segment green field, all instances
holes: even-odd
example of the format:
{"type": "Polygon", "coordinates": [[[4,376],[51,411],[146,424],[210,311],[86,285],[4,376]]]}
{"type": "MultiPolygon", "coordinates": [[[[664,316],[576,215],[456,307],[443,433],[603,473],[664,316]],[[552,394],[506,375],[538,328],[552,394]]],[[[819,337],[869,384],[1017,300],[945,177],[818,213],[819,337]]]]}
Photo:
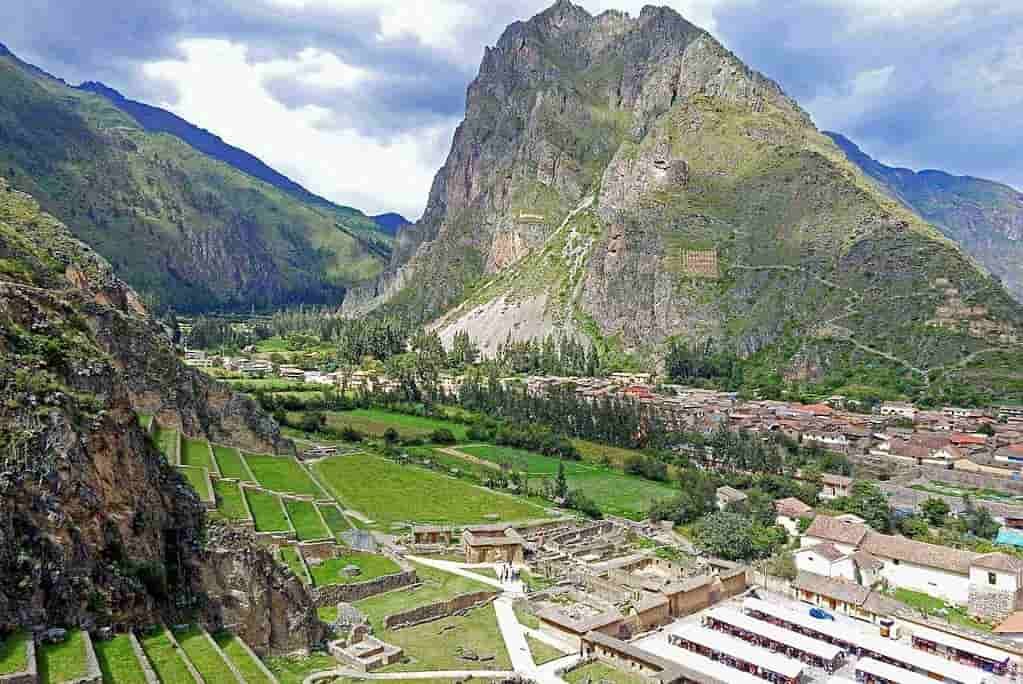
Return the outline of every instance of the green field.
{"type": "Polygon", "coordinates": [[[245,488],[244,493],[255,522],[255,528],[257,532],[286,532],[290,530],[281,502],[278,496],[265,492],[245,488]]]}
{"type": "Polygon", "coordinates": [[[510,670],[511,664],[497,621],[495,610],[491,604],[475,609],[463,616],[454,616],[423,624],[398,630],[385,630],[380,633],[380,639],[402,648],[409,662],[398,663],[383,670],[390,672],[432,670],[510,670]],[[472,649],[481,657],[494,656],[493,660],[485,662],[461,660],[456,648],[472,649]]]}
{"type": "Polygon", "coordinates": [[[85,634],[79,630],[70,630],[67,640],[61,643],[41,645],[37,650],[37,665],[40,684],[57,684],[83,678],[87,672],[87,665],[85,645],[85,634]]]}
{"type": "Polygon", "coordinates": [[[180,682],[192,682],[193,678],[187,667],[183,656],[171,641],[169,636],[163,628],[155,634],[139,639],[145,653],[157,675],[163,684],[176,684],[180,682]]]}
{"type": "Polygon", "coordinates": [[[420,564],[414,564],[421,584],[412,589],[390,592],[365,599],[355,604],[367,617],[377,632],[383,629],[383,620],[387,615],[429,604],[450,599],[461,594],[483,591],[494,590],[492,586],[477,581],[420,564]]]}
{"type": "Polygon", "coordinates": [[[175,445],[178,439],[178,433],[175,429],[165,428],[157,425],[154,430],[153,436],[156,446],[165,456],[169,461],[174,462],[176,457],[175,450],[175,445]]]}
{"type": "Polygon", "coordinates": [[[206,469],[190,466],[176,466],[177,470],[187,479],[189,483],[198,494],[201,501],[214,501],[213,493],[211,489],[206,469]]]}
{"type": "Polygon", "coordinates": [[[667,483],[656,482],[623,473],[612,467],[606,467],[587,462],[567,461],[507,447],[488,445],[458,447],[459,451],[480,459],[520,470],[524,467],[530,475],[551,476],[556,474],[559,466],[563,463],[569,487],[580,490],[593,499],[604,513],[639,519],[645,516],[652,502],[659,499],[669,498],[677,492],[676,488],[667,483]]]}
{"type": "Polygon", "coordinates": [[[195,440],[188,438],[182,438],[181,465],[192,466],[204,468],[212,472],[216,472],[213,464],[209,446],[206,441],[195,440]]]}
{"type": "Polygon", "coordinates": [[[338,558],[332,558],[318,564],[314,563],[309,563],[309,569],[315,586],[322,586],[354,583],[368,581],[386,575],[398,573],[401,569],[394,561],[385,556],[374,554],[352,552],[338,558]],[[342,571],[349,565],[357,566],[361,570],[360,574],[350,577],[346,576],[342,571]]]}
{"type": "Polygon", "coordinates": [[[437,429],[449,429],[458,441],[466,441],[467,426],[449,421],[413,416],[376,409],[358,409],[352,411],[327,413],[328,427],[339,431],[343,426],[348,425],[370,436],[381,437],[389,427],[396,429],[403,438],[426,438],[437,429]]]}
{"type": "Polygon", "coordinates": [[[296,655],[272,657],[267,660],[267,666],[281,684],[301,684],[308,675],[319,671],[337,668],[338,663],[332,656],[322,653],[315,653],[309,656],[300,656],[296,655]]]}
{"type": "Polygon", "coordinates": [[[278,456],[245,454],[246,462],[259,483],[265,488],[278,492],[323,497],[323,493],[316,485],[305,471],[293,458],[286,456],[278,456]]]}
{"type": "Polygon", "coordinates": [[[309,583],[310,579],[307,573],[306,568],[297,550],[292,547],[281,547],[279,553],[281,561],[305,584],[309,583]]]}
{"type": "Polygon", "coordinates": [[[27,668],[27,644],[31,637],[27,632],[19,631],[6,637],[0,644],[0,676],[21,672],[27,668]]]}
{"type": "Polygon", "coordinates": [[[338,507],[334,505],[318,506],[323,517],[334,536],[339,539],[341,534],[352,528],[349,524],[338,507]]]}
{"type": "Polygon", "coordinates": [[[229,658],[241,674],[247,684],[271,684],[271,680],[267,677],[257,662],[243,646],[239,638],[228,632],[220,632],[212,636],[228,659],[229,658]]]}
{"type": "Polygon", "coordinates": [[[328,539],[333,535],[323,525],[313,503],[306,501],[285,499],[284,503],[300,541],[328,539]]]}
{"type": "Polygon", "coordinates": [[[572,439],[572,443],[580,453],[584,461],[601,465],[607,464],[619,469],[623,468],[628,459],[642,454],[641,452],[629,449],[615,447],[579,439],[572,439]]]}
{"type": "Polygon", "coordinates": [[[541,665],[563,657],[567,654],[539,640],[527,635],[526,638],[530,651],[534,661],[537,665],[541,665]]]}
{"type": "Polygon", "coordinates": [[[154,418],[152,415],[146,414],[137,414],[138,423],[142,428],[144,430],[148,430],[154,418]]]}
{"type": "Polygon", "coordinates": [[[222,477],[237,479],[241,481],[252,481],[252,477],[247,470],[240,454],[237,449],[230,447],[214,445],[214,454],[222,477]]]}
{"type": "Polygon", "coordinates": [[[565,674],[562,678],[569,684],[582,684],[586,682],[607,682],[611,684],[645,684],[646,680],[638,675],[630,674],[614,668],[600,662],[593,662],[575,669],[565,674]]]}
{"type": "Polygon", "coordinates": [[[98,640],[93,642],[96,654],[103,676],[104,684],[136,684],[145,681],[142,667],[137,658],[128,635],[118,635],[112,639],[104,641],[98,640]]]}
{"type": "Polygon", "coordinates": [[[237,684],[237,680],[226,662],[202,630],[194,627],[188,630],[176,633],[175,636],[180,646],[207,684],[237,684]]]}
{"type": "Polygon", "coordinates": [[[405,521],[467,524],[493,521],[487,515],[494,514],[504,521],[534,519],[546,515],[543,509],[516,498],[492,492],[416,466],[404,466],[382,458],[366,454],[356,454],[325,459],[313,465],[319,477],[347,507],[357,510],[382,525],[405,521]]]}
{"type": "Polygon", "coordinates": [[[248,511],[246,509],[241,489],[238,483],[221,480],[215,480],[213,484],[217,497],[218,505],[218,509],[222,515],[231,520],[239,521],[249,519],[248,511]]]}

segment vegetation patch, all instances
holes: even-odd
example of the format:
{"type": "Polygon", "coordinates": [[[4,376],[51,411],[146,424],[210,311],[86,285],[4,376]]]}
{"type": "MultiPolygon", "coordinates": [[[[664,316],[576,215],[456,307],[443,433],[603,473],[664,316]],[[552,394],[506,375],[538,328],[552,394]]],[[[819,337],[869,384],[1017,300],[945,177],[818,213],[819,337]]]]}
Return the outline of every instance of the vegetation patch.
{"type": "Polygon", "coordinates": [[[207,442],[188,438],[182,438],[181,465],[200,467],[215,473],[209,446],[207,442]]]}
{"type": "Polygon", "coordinates": [[[227,663],[202,630],[193,626],[187,630],[175,633],[175,637],[184,652],[207,684],[232,684],[237,682],[227,663]]]}
{"type": "Polygon", "coordinates": [[[217,507],[219,512],[227,518],[235,521],[248,520],[249,516],[245,506],[241,489],[238,483],[221,480],[215,480],[214,487],[217,498],[217,507]]]}
{"type": "Polygon", "coordinates": [[[414,438],[427,439],[435,431],[445,429],[451,431],[457,441],[465,442],[467,427],[458,423],[431,418],[396,413],[378,409],[358,409],[351,411],[326,413],[327,426],[335,431],[340,432],[345,425],[350,426],[363,433],[381,438],[389,429],[396,429],[403,439],[414,438]]]}
{"type": "Polygon", "coordinates": [[[244,492],[255,522],[255,528],[257,532],[283,532],[290,531],[289,525],[280,498],[273,494],[257,490],[245,488],[244,492]]]}
{"type": "Polygon", "coordinates": [[[318,475],[346,506],[357,510],[383,525],[404,521],[425,521],[464,524],[493,521],[492,515],[504,521],[524,520],[544,516],[543,509],[513,497],[498,494],[416,466],[403,465],[369,454],[356,454],[326,459],[313,465],[318,475]]]}
{"type": "Polygon", "coordinates": [[[337,539],[340,539],[340,535],[344,532],[348,531],[351,527],[339,508],[333,505],[327,505],[318,507],[331,531],[337,539]]]}
{"type": "Polygon", "coordinates": [[[271,684],[271,680],[266,675],[259,664],[242,644],[240,638],[226,631],[222,631],[212,636],[224,654],[235,666],[247,684],[271,684]]]}
{"type": "Polygon", "coordinates": [[[534,661],[538,666],[566,656],[567,654],[556,648],[527,634],[526,639],[532,656],[534,661]]]}
{"type": "Polygon", "coordinates": [[[27,667],[27,646],[31,637],[27,632],[18,631],[5,637],[0,643],[0,676],[24,671],[27,667]]]}
{"type": "Polygon", "coordinates": [[[611,684],[642,684],[646,681],[640,676],[627,673],[600,662],[593,662],[567,672],[563,677],[568,684],[583,684],[587,682],[607,682],[611,684]]]}
{"type": "Polygon", "coordinates": [[[354,583],[368,581],[383,576],[398,573],[401,569],[395,562],[386,556],[366,553],[350,553],[338,558],[328,559],[320,563],[310,563],[309,567],[314,586],[322,586],[354,583]],[[345,569],[351,566],[358,567],[359,573],[351,575],[346,574],[345,569]]]}
{"type": "Polygon", "coordinates": [[[171,641],[165,630],[161,629],[157,634],[144,637],[140,641],[145,653],[157,675],[164,684],[169,684],[173,682],[192,682],[192,677],[185,663],[183,656],[171,641]]]}
{"type": "Polygon", "coordinates": [[[309,584],[310,578],[305,565],[297,550],[293,547],[281,547],[279,552],[280,558],[285,565],[305,584],[309,584]]]}
{"type": "Polygon", "coordinates": [[[246,454],[245,458],[247,463],[257,480],[263,487],[277,492],[322,497],[323,493],[312,480],[302,467],[292,457],[282,456],[260,455],[246,454]]]}
{"type": "Polygon", "coordinates": [[[357,602],[356,606],[365,614],[377,632],[383,629],[383,620],[387,615],[450,599],[462,594],[493,590],[491,586],[481,582],[450,573],[428,566],[416,564],[415,568],[421,584],[412,588],[382,594],[357,602]]]}
{"type": "Polygon", "coordinates": [[[284,503],[300,541],[318,540],[328,538],[332,535],[324,526],[313,503],[306,501],[285,499],[284,503]]]}
{"type": "Polygon", "coordinates": [[[266,661],[267,666],[281,684],[301,684],[309,675],[319,671],[337,668],[337,661],[331,656],[324,653],[315,653],[308,656],[299,656],[295,655],[272,657],[266,661]]]}
{"type": "Polygon", "coordinates": [[[87,670],[87,665],[85,645],[85,634],[79,630],[68,631],[67,639],[63,642],[55,644],[43,644],[37,650],[37,661],[39,681],[44,684],[56,684],[73,681],[85,677],[87,670]]]}
{"type": "Polygon", "coordinates": [[[136,684],[145,681],[145,675],[136,655],[128,635],[119,635],[110,640],[94,641],[94,648],[103,676],[104,683],[115,684],[136,684]]]}
{"type": "Polygon", "coordinates": [[[472,610],[464,616],[454,616],[412,627],[396,630],[383,630],[380,638],[403,649],[406,660],[383,670],[388,672],[432,670],[511,670],[511,663],[498,624],[495,610],[492,604],[472,610]],[[466,660],[460,656],[468,652],[474,653],[481,660],[466,660]]]}
{"type": "Polygon", "coordinates": [[[208,472],[205,468],[201,468],[189,466],[177,466],[178,472],[182,474],[197,493],[202,501],[214,501],[213,493],[210,488],[210,484],[208,476],[208,472]]]}
{"type": "Polygon", "coordinates": [[[240,452],[235,448],[217,445],[213,446],[214,453],[221,475],[225,478],[236,479],[240,481],[251,481],[252,478],[242,459],[240,452]]]}
{"type": "Polygon", "coordinates": [[[176,457],[176,447],[179,436],[177,431],[173,429],[160,427],[158,424],[154,430],[153,436],[156,446],[167,459],[173,461],[176,457]]]}

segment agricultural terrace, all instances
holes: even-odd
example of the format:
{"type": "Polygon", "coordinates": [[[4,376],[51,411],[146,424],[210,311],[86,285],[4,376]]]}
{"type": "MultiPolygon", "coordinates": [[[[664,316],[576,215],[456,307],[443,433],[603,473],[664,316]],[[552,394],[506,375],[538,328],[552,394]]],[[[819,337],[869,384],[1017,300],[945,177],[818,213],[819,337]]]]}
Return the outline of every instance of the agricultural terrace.
{"type": "Polygon", "coordinates": [[[145,676],[131,643],[130,636],[122,634],[108,640],[97,640],[92,643],[103,675],[103,682],[114,684],[132,684],[145,681],[145,676]]]}
{"type": "Polygon", "coordinates": [[[294,547],[282,546],[279,551],[280,560],[304,583],[309,584],[310,578],[302,559],[297,551],[294,547]]]}
{"type": "Polygon", "coordinates": [[[183,656],[175,646],[164,628],[157,632],[139,639],[147,657],[160,680],[165,683],[176,682],[192,682],[193,678],[187,667],[183,656]]]}
{"type": "Polygon", "coordinates": [[[80,630],[73,630],[68,632],[67,639],[60,643],[40,645],[37,651],[37,662],[39,682],[43,684],[57,684],[65,682],[71,682],[85,677],[88,670],[85,643],[86,635],[80,630]]]}
{"type": "Polygon", "coordinates": [[[255,522],[255,528],[257,532],[285,532],[291,529],[288,523],[281,500],[278,496],[267,492],[245,488],[244,493],[255,522]]]}
{"type": "Polygon", "coordinates": [[[228,684],[237,681],[223,657],[204,631],[195,627],[175,633],[175,637],[188,658],[207,684],[228,684]]]}
{"type": "Polygon", "coordinates": [[[168,460],[173,461],[176,456],[176,447],[179,437],[178,433],[175,429],[161,427],[158,423],[154,429],[153,435],[156,446],[164,455],[168,460]]]}
{"type": "Polygon", "coordinates": [[[214,445],[213,447],[215,458],[221,474],[223,478],[236,479],[242,481],[254,481],[253,477],[246,467],[239,451],[232,447],[214,445]]]}
{"type": "Polygon", "coordinates": [[[443,429],[449,430],[459,442],[465,442],[467,427],[458,423],[430,418],[414,416],[377,409],[359,409],[351,411],[326,413],[328,427],[339,432],[346,424],[370,436],[382,437],[389,428],[395,428],[404,439],[413,438],[427,439],[434,430],[443,429]]]}
{"type": "Polygon", "coordinates": [[[482,523],[495,520],[504,521],[518,521],[544,517],[544,509],[514,497],[489,491],[471,484],[412,465],[401,465],[383,458],[363,453],[327,458],[312,466],[319,477],[346,507],[359,511],[384,527],[399,521],[414,521],[456,524],[482,523]]]}
{"type": "Polygon", "coordinates": [[[208,442],[182,437],[181,465],[204,468],[214,473],[215,471],[208,442]]]}
{"type": "Polygon", "coordinates": [[[27,668],[27,646],[31,637],[27,632],[18,631],[5,637],[0,643],[0,676],[21,672],[27,668]]]}
{"type": "Polygon", "coordinates": [[[318,507],[326,523],[335,537],[339,538],[342,533],[348,531],[351,527],[339,508],[335,505],[324,505],[318,507]]]}
{"type": "Polygon", "coordinates": [[[532,476],[552,477],[557,473],[559,465],[563,464],[569,488],[581,491],[593,500],[604,513],[638,519],[644,517],[653,501],[673,497],[677,491],[672,485],[644,479],[638,476],[628,475],[614,468],[587,462],[568,461],[507,447],[487,445],[457,447],[457,451],[482,460],[525,472],[532,476]]]}
{"type": "Polygon", "coordinates": [[[177,470],[186,478],[191,486],[198,494],[202,501],[213,501],[214,497],[211,489],[207,469],[189,466],[177,466],[177,470]]]}
{"type": "Polygon", "coordinates": [[[224,654],[236,667],[247,684],[271,684],[271,680],[264,672],[257,661],[243,645],[240,639],[229,632],[220,632],[212,636],[224,654]]]}
{"type": "Polygon", "coordinates": [[[221,480],[216,480],[213,485],[216,493],[219,512],[227,519],[237,521],[250,519],[246,509],[241,489],[238,483],[221,480]]]}
{"type": "Polygon", "coordinates": [[[312,496],[321,498],[325,495],[294,458],[283,456],[244,454],[245,460],[259,484],[268,489],[278,492],[312,496]]]}
{"type": "Polygon", "coordinates": [[[313,503],[306,501],[285,499],[284,503],[299,540],[304,541],[329,539],[332,535],[322,522],[316,508],[313,503]]]}
{"type": "Polygon", "coordinates": [[[331,558],[319,563],[315,561],[309,563],[309,569],[314,586],[324,586],[368,581],[383,576],[397,573],[402,570],[394,561],[385,556],[373,554],[352,552],[338,558],[331,558]],[[357,574],[349,576],[343,571],[350,566],[355,566],[361,571],[357,574]]]}

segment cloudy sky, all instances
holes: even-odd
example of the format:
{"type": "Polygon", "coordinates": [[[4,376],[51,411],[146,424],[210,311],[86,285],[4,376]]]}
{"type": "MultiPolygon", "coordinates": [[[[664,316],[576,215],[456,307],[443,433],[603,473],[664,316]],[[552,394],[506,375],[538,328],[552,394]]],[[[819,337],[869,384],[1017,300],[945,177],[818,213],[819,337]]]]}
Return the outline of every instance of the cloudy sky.
{"type": "MultiPolygon", "coordinates": [[[[554,0],[110,0],[22,0],[0,3],[0,40],[21,57],[73,83],[98,79],[136,99],[163,106],[264,159],[267,163],[330,199],[372,212],[397,210],[414,219],[422,211],[433,175],[445,158],[454,128],[463,115],[465,87],[475,74],[485,46],[494,44],[508,23],[534,15],[554,0]]],[[[1001,180],[1023,189],[1023,145],[1023,3],[1018,0],[662,0],[717,37],[750,65],[774,78],[809,110],[820,128],[841,131],[884,162],[918,168],[934,168],[1001,180]]],[[[592,13],[614,8],[636,14],[645,3],[637,0],[577,0],[592,13]]]]}

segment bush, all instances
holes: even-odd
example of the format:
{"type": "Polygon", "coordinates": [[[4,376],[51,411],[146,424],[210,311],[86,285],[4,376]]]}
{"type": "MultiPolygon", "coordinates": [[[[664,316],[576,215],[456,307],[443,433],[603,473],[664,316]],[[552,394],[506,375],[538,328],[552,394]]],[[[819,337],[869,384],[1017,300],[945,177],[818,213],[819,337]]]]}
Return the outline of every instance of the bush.
{"type": "Polygon", "coordinates": [[[593,519],[603,519],[603,514],[595,502],[579,490],[569,490],[565,498],[565,507],[575,510],[593,519]]]}
{"type": "Polygon", "coordinates": [[[457,441],[451,430],[443,427],[432,432],[430,436],[430,441],[437,444],[452,445],[457,441]]]}
{"type": "Polygon", "coordinates": [[[383,437],[384,441],[389,445],[393,445],[399,442],[401,438],[399,433],[394,427],[390,427],[384,432],[383,437]]]}
{"type": "Polygon", "coordinates": [[[347,442],[358,443],[364,441],[364,436],[360,431],[349,425],[345,425],[341,430],[339,434],[341,439],[347,442]]]}

